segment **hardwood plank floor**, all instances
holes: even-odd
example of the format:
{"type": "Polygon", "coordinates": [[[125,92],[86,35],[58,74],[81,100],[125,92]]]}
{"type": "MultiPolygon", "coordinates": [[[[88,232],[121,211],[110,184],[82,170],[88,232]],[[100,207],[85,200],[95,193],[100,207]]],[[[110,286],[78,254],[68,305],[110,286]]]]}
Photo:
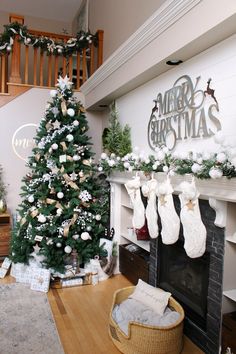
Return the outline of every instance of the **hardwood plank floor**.
{"type": "MultiPolygon", "coordinates": [[[[108,332],[108,320],[112,302],[113,295],[116,290],[127,286],[132,285],[123,275],[117,275],[96,285],[81,286],[61,289],[51,289],[48,293],[48,297],[64,350],[66,354],[120,354],[109,337],[108,332]]],[[[186,337],[184,339],[184,348],[181,354],[205,354],[197,347],[186,337]]],[[[10,283],[14,282],[14,278],[8,276],[0,281],[0,283],[10,283]]]]}

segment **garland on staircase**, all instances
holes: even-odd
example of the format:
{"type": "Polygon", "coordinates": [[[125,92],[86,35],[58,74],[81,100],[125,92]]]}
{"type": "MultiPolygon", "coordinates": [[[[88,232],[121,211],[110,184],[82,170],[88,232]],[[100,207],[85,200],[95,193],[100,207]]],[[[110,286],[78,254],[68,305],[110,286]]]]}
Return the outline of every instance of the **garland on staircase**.
{"type": "Polygon", "coordinates": [[[5,30],[0,36],[0,55],[11,51],[15,36],[18,35],[20,43],[21,42],[25,44],[23,45],[37,47],[48,54],[68,56],[80,51],[85,48],[88,48],[91,43],[95,44],[93,45],[97,47],[98,41],[97,35],[94,35],[89,32],[79,31],[76,36],[68,39],[67,42],[57,41],[47,37],[43,36],[36,36],[32,34],[28,31],[27,27],[23,25],[16,22],[12,23],[4,26],[5,30]]]}

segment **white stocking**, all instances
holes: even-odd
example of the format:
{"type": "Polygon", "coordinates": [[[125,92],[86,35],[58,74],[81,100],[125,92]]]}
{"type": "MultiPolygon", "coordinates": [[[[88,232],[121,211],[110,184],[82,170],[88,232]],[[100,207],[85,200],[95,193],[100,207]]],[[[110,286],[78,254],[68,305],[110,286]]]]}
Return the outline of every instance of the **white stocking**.
{"type": "Polygon", "coordinates": [[[158,211],[161,219],[162,229],[161,234],[162,238],[162,242],[167,245],[175,243],[178,240],[180,227],[180,221],[174,206],[172,192],[173,194],[173,189],[170,182],[169,178],[167,176],[167,180],[159,185],[156,190],[156,193],[158,197],[158,211]]]}
{"type": "Polygon", "coordinates": [[[200,257],[204,254],[206,246],[206,229],[201,219],[201,216],[199,208],[199,203],[198,199],[199,195],[193,180],[192,183],[184,182],[181,183],[180,188],[182,192],[179,196],[181,204],[181,211],[180,216],[183,227],[183,232],[185,240],[184,247],[188,256],[192,258],[200,257]]]}
{"type": "Polygon", "coordinates": [[[142,186],[142,192],[145,197],[147,197],[147,205],[145,214],[146,214],[148,230],[151,238],[157,238],[158,236],[158,224],[157,219],[158,221],[156,202],[156,193],[155,193],[157,185],[157,181],[153,178],[152,179],[142,186]]]}
{"type": "Polygon", "coordinates": [[[125,185],[125,187],[131,199],[131,200],[133,207],[133,216],[132,220],[133,224],[133,227],[139,229],[143,227],[145,223],[145,210],[141,197],[140,188],[141,184],[140,181],[140,177],[136,176],[135,179],[128,181],[125,185]]]}

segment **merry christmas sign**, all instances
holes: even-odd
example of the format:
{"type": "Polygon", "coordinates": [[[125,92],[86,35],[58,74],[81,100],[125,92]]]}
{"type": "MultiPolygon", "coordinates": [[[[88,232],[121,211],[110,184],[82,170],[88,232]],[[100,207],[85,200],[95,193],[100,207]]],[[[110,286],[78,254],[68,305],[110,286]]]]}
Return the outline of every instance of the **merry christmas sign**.
{"type": "Polygon", "coordinates": [[[206,139],[213,136],[222,129],[219,112],[219,105],[214,91],[211,87],[211,78],[206,82],[201,82],[201,77],[199,76],[193,79],[187,75],[183,75],[175,81],[172,87],[164,92],[159,92],[154,102],[148,126],[148,144],[154,151],[157,146],[166,145],[172,151],[178,143],[191,139],[206,139]]]}

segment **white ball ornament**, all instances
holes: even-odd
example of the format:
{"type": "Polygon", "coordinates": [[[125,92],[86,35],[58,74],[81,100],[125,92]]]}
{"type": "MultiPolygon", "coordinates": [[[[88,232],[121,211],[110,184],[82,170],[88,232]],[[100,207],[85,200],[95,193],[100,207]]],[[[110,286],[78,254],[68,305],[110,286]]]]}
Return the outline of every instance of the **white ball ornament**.
{"type": "Polygon", "coordinates": [[[62,245],[60,242],[57,242],[56,245],[59,249],[62,245]]]}
{"type": "Polygon", "coordinates": [[[84,175],[83,171],[80,171],[79,173],[79,177],[81,177],[81,179],[84,175]]]}
{"type": "Polygon", "coordinates": [[[74,161],[76,161],[80,160],[80,156],[78,155],[74,155],[73,158],[74,161]]]}
{"type": "Polygon", "coordinates": [[[46,222],[46,218],[43,214],[39,214],[38,219],[39,222],[41,223],[45,223],[46,222]]]}
{"type": "Polygon", "coordinates": [[[27,45],[28,44],[31,43],[31,38],[28,37],[26,40],[27,45]]]}
{"type": "Polygon", "coordinates": [[[98,213],[95,217],[96,220],[99,221],[101,220],[101,215],[99,214],[98,213]]]}
{"type": "Polygon", "coordinates": [[[58,192],[57,195],[58,198],[61,199],[64,197],[64,193],[62,192],[58,192]]]}
{"type": "Polygon", "coordinates": [[[89,233],[87,232],[83,232],[81,235],[81,239],[85,241],[91,239],[91,237],[89,233]]]}
{"type": "Polygon", "coordinates": [[[75,113],[74,109],[70,108],[68,109],[67,110],[67,114],[71,117],[72,117],[76,114],[75,113]]]}
{"type": "Polygon", "coordinates": [[[105,160],[107,158],[107,154],[106,153],[102,153],[101,155],[101,159],[105,160]]]}
{"type": "Polygon", "coordinates": [[[91,226],[87,226],[86,229],[89,233],[92,229],[92,227],[91,226]]]}
{"type": "Polygon", "coordinates": [[[102,172],[103,171],[103,167],[101,166],[99,166],[98,169],[99,172],[102,172]]]}
{"type": "Polygon", "coordinates": [[[57,96],[57,90],[50,90],[50,95],[53,99],[54,98],[57,96]]]}
{"type": "Polygon", "coordinates": [[[197,173],[201,171],[202,167],[202,166],[197,163],[195,163],[193,164],[191,169],[193,173],[197,173]]]}
{"type": "Polygon", "coordinates": [[[168,166],[164,165],[166,166],[163,166],[163,172],[167,173],[169,170],[168,166]]]}
{"type": "Polygon", "coordinates": [[[72,134],[69,134],[66,136],[66,140],[69,142],[73,141],[74,138],[72,134]]]}
{"type": "Polygon", "coordinates": [[[74,126],[78,126],[79,124],[80,123],[76,120],[74,120],[73,123],[74,126]]]}
{"type": "Polygon", "coordinates": [[[33,195],[30,195],[28,198],[28,202],[33,203],[34,202],[34,198],[33,195]]]}
{"type": "Polygon", "coordinates": [[[220,152],[222,153],[218,153],[216,157],[217,162],[222,163],[224,163],[225,162],[227,158],[225,154],[226,153],[220,152]]]}
{"type": "Polygon", "coordinates": [[[44,144],[41,142],[38,143],[38,148],[41,149],[45,148],[44,147],[44,144]]]}
{"type": "Polygon", "coordinates": [[[59,144],[56,143],[52,144],[51,148],[54,150],[57,150],[58,149],[58,145],[59,144]]]}
{"type": "Polygon", "coordinates": [[[65,253],[70,254],[72,252],[72,248],[68,245],[64,248],[65,253]]]}
{"type": "Polygon", "coordinates": [[[57,49],[58,53],[62,53],[62,49],[60,48],[57,49]]]}
{"type": "Polygon", "coordinates": [[[79,237],[79,235],[77,234],[75,234],[71,237],[75,240],[77,240],[79,237]]]}
{"type": "Polygon", "coordinates": [[[223,173],[220,169],[216,168],[214,168],[214,167],[210,169],[209,173],[210,177],[214,179],[221,178],[223,175],[223,173]]]}
{"type": "Polygon", "coordinates": [[[115,165],[115,161],[112,159],[108,161],[108,165],[111,167],[113,167],[115,165]]]}
{"type": "Polygon", "coordinates": [[[10,45],[9,44],[6,48],[6,49],[9,53],[12,49],[12,46],[10,45]]]}

